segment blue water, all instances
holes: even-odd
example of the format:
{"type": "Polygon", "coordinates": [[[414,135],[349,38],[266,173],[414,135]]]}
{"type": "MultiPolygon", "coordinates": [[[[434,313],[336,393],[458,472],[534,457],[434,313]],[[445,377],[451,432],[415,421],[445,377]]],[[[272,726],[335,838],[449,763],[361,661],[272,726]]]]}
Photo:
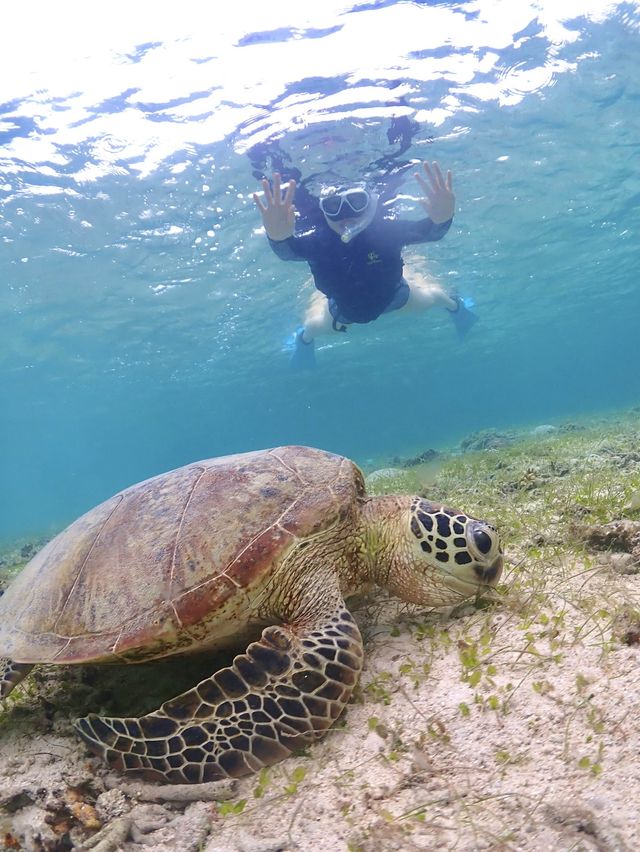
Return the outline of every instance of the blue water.
{"type": "MultiPolygon", "coordinates": [[[[56,529],[123,486],[198,458],[292,442],[318,445],[363,462],[455,443],[474,429],[541,423],[640,404],[638,240],[640,222],[640,8],[636,2],[515,2],[235,2],[221,19],[214,4],[111,3],[103,16],[87,18],[83,4],[44,4],[37,17],[15,2],[3,14],[3,53],[0,59],[0,538],[56,529]],[[421,125],[405,157],[436,159],[453,172],[458,206],[453,227],[441,242],[417,248],[433,274],[475,300],[480,321],[461,343],[441,310],[420,316],[395,314],[320,344],[315,374],[292,373],[281,344],[298,324],[310,292],[304,264],[282,263],[270,252],[250,195],[257,187],[246,152],[253,143],[275,138],[303,173],[357,179],[372,161],[392,151],[385,132],[399,108],[421,125]]],[[[418,216],[417,188],[408,176],[398,205],[405,216],[418,216]]]]}

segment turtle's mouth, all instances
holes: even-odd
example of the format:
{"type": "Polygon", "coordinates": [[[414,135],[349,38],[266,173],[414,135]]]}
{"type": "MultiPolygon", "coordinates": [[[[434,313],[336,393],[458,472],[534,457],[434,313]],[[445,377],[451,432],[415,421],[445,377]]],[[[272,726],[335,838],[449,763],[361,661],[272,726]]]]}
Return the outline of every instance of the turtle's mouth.
{"type": "Polygon", "coordinates": [[[465,567],[464,571],[454,571],[444,566],[439,566],[448,587],[465,597],[469,597],[495,587],[499,581],[503,568],[503,558],[501,553],[490,563],[473,562],[465,567]]]}
{"type": "Polygon", "coordinates": [[[491,586],[495,586],[498,582],[501,576],[504,566],[502,554],[499,554],[490,565],[486,565],[474,564],[474,570],[483,585],[491,586]]]}

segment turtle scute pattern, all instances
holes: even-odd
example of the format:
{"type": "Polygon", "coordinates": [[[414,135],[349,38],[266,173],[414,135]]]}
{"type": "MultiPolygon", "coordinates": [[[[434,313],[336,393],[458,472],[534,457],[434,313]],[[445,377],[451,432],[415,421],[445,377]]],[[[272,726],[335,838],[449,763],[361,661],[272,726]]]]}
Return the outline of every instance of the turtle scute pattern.
{"type": "Polygon", "coordinates": [[[474,564],[474,570],[481,581],[489,584],[494,582],[502,568],[502,560],[497,560],[491,565],[480,565],[469,551],[469,543],[471,539],[482,556],[488,556],[494,543],[491,535],[497,536],[496,528],[484,521],[480,521],[454,509],[420,498],[415,498],[411,504],[412,515],[410,525],[413,535],[420,541],[421,549],[442,564],[452,563],[458,566],[474,564]]]}
{"type": "Polygon", "coordinates": [[[77,721],[77,729],[93,752],[103,757],[113,768],[148,779],[180,783],[199,783],[250,774],[279,761],[316,740],[332,725],[347,704],[361,671],[363,654],[359,631],[350,613],[340,606],[335,612],[304,631],[283,626],[267,627],[259,640],[249,645],[246,653],[235,657],[233,663],[178,697],[166,702],[156,711],[140,718],[103,718],[93,715],[77,721]]]}
{"type": "Polygon", "coordinates": [[[131,486],[84,514],[48,543],[20,573],[0,599],[0,656],[27,663],[139,662],[210,647],[224,618],[235,618],[254,589],[265,582],[280,557],[298,540],[311,536],[337,522],[347,522],[363,489],[362,476],[350,460],[313,448],[285,447],[196,462],[131,486]]]}
{"type": "Polygon", "coordinates": [[[33,668],[33,664],[21,664],[7,658],[0,658],[0,700],[5,699],[18,683],[20,683],[33,668]]]}

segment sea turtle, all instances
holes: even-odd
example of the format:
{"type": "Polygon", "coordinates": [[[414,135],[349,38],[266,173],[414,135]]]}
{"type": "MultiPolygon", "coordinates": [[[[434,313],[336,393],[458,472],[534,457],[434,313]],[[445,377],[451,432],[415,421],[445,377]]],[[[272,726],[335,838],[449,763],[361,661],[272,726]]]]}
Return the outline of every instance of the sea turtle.
{"type": "Polygon", "coordinates": [[[416,496],[367,497],[361,470],[349,459],[314,448],[290,446],[199,461],[134,485],[89,511],[45,545],[0,598],[0,697],[5,697],[35,664],[133,663],[218,648],[243,637],[251,643],[232,663],[142,718],[109,718],[90,715],[74,723],[89,748],[120,771],[172,783],[201,782],[245,775],[278,761],[321,736],[342,712],[359,677],[363,656],[362,639],[344,600],[373,581],[406,601],[426,605],[451,605],[497,583],[503,566],[498,534],[492,525],[416,496]]]}

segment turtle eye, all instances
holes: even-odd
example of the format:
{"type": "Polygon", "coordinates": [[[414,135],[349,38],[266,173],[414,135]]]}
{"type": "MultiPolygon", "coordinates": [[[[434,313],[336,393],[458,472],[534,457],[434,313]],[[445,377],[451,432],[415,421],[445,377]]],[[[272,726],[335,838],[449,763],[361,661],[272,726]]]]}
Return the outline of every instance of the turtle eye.
{"type": "Polygon", "coordinates": [[[492,540],[488,533],[477,527],[473,527],[472,533],[473,541],[480,552],[485,555],[490,552],[492,545],[492,540]]]}

